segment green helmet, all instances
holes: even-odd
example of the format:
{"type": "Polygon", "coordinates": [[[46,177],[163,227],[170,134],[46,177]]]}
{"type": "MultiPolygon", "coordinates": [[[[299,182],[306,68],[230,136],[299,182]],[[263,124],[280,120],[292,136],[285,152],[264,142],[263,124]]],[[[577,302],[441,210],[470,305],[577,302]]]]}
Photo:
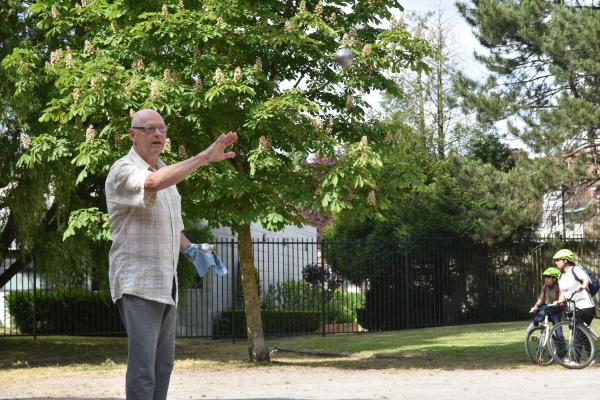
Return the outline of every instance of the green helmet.
{"type": "Polygon", "coordinates": [[[560,249],[553,257],[554,260],[566,260],[572,262],[574,261],[574,254],[571,250],[567,249],[560,249]]]}
{"type": "Polygon", "coordinates": [[[555,267],[549,267],[541,274],[544,276],[549,276],[558,278],[559,277],[561,273],[559,269],[555,267]]]}

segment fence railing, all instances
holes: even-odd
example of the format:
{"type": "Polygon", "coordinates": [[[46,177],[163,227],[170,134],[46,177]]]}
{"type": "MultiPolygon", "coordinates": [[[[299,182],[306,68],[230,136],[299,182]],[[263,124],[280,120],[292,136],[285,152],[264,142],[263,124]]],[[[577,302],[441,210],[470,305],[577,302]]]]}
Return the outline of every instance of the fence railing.
{"type": "MultiPolygon", "coordinates": [[[[293,239],[253,242],[253,249],[265,335],[319,334],[390,330],[420,327],[528,319],[527,311],[538,295],[542,283],[541,270],[550,265],[553,252],[560,247],[572,248],[582,262],[598,272],[600,265],[600,242],[591,240],[549,241],[530,241],[501,246],[489,246],[466,239],[423,237],[384,243],[306,241],[293,239]]],[[[102,283],[84,268],[79,276],[62,279],[37,271],[35,259],[0,289],[0,335],[44,335],[48,334],[89,335],[123,335],[124,331],[118,313],[102,283]]],[[[177,334],[182,337],[238,337],[244,335],[245,327],[237,241],[214,242],[216,251],[230,272],[221,278],[212,271],[202,279],[196,277],[187,288],[181,290],[178,311],[177,334]]],[[[4,259],[3,269],[7,269],[17,258],[14,253],[4,259]]]]}

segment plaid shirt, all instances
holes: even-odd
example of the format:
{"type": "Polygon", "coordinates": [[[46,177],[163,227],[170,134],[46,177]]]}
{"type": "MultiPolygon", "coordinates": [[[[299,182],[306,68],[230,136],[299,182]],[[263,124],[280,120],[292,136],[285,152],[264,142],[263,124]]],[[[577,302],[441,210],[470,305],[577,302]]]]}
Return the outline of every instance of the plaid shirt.
{"type": "MultiPolygon", "coordinates": [[[[132,148],[128,154],[113,164],[106,180],[105,188],[110,227],[113,242],[109,254],[109,280],[112,299],[116,302],[124,293],[166,304],[175,305],[172,296],[173,281],[177,286],[176,271],[180,248],[180,233],[183,229],[181,214],[181,198],[175,185],[157,192],[149,192],[144,190],[145,179],[152,173],[151,167],[132,148]]],[[[166,165],[159,159],[157,164],[160,169],[166,165]]]]}

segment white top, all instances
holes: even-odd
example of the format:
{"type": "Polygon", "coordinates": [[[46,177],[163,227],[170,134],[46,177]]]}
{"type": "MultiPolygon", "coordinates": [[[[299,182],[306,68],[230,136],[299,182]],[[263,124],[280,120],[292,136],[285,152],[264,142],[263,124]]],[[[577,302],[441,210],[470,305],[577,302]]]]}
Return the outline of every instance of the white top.
{"type": "MultiPolygon", "coordinates": [[[[109,254],[109,280],[112,299],[116,302],[125,293],[166,304],[175,305],[172,296],[173,281],[176,285],[176,270],[180,248],[180,233],[183,229],[181,214],[181,198],[175,185],[157,192],[144,191],[146,177],[152,173],[151,167],[132,148],[128,154],[112,165],[105,184],[106,199],[109,217],[110,230],[113,242],[109,254]]],[[[159,169],[166,165],[159,159],[157,163],[159,169]]]]}
{"type": "MultiPolygon", "coordinates": [[[[571,271],[562,273],[559,279],[559,287],[565,298],[569,298],[581,284],[580,282],[576,280],[571,271]]],[[[572,299],[576,302],[577,308],[582,309],[594,307],[593,301],[587,290],[583,290],[574,294],[572,299]]],[[[578,277],[583,281],[588,276],[579,266],[574,266],[573,270],[578,277]]],[[[569,309],[572,309],[573,305],[569,303],[569,309]]]]}

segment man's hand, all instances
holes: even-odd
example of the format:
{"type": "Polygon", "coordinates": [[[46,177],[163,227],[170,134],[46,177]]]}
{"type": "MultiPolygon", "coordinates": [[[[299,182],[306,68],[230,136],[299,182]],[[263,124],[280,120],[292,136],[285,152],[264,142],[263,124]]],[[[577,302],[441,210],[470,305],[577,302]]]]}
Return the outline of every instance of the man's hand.
{"type": "Polygon", "coordinates": [[[218,162],[235,157],[235,152],[231,151],[225,152],[226,148],[237,141],[238,137],[236,132],[231,131],[226,134],[223,134],[212,143],[208,148],[203,151],[205,158],[207,162],[218,162]]]}

